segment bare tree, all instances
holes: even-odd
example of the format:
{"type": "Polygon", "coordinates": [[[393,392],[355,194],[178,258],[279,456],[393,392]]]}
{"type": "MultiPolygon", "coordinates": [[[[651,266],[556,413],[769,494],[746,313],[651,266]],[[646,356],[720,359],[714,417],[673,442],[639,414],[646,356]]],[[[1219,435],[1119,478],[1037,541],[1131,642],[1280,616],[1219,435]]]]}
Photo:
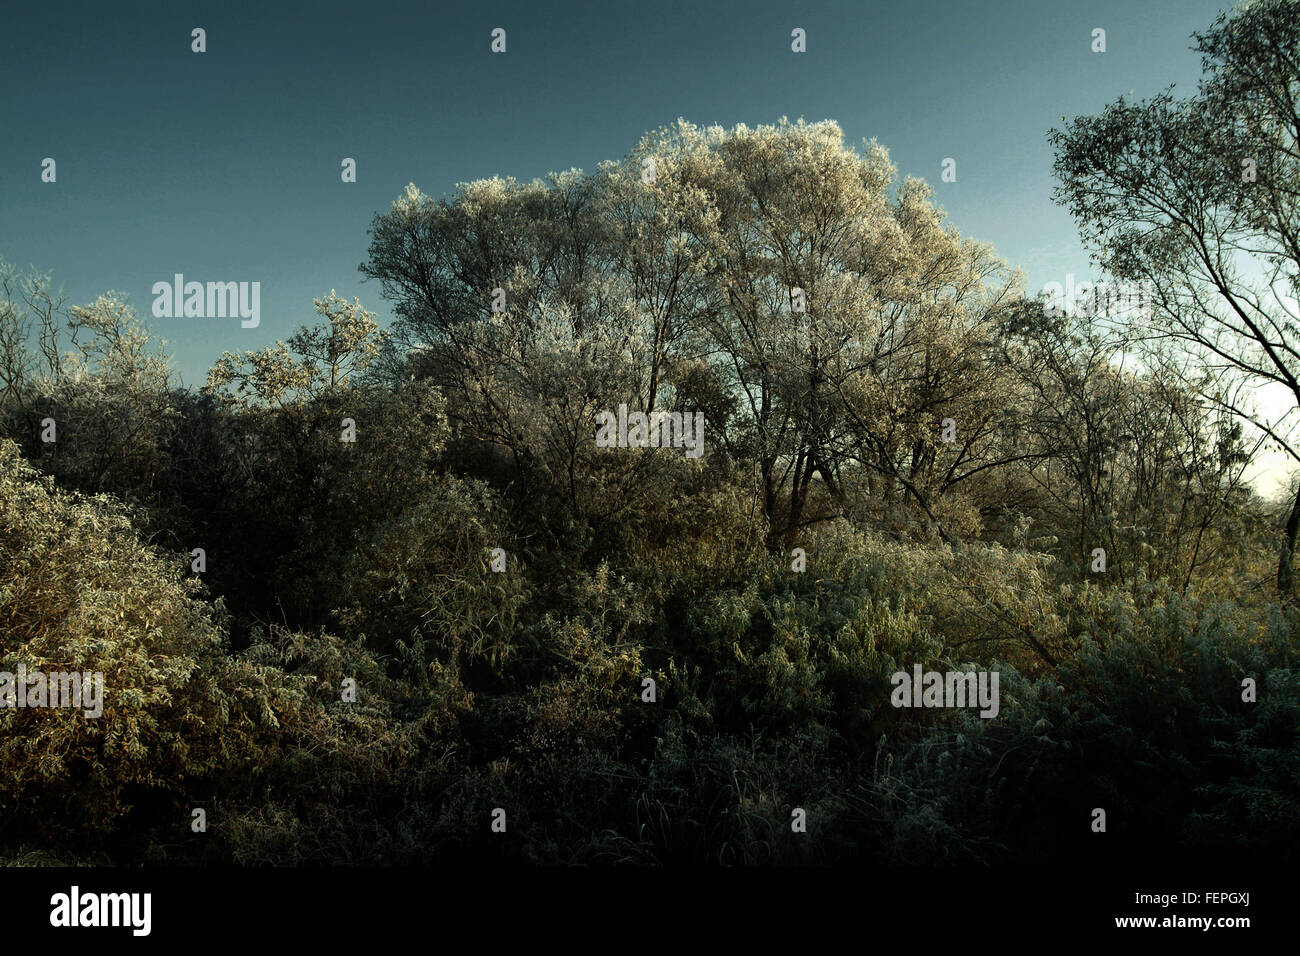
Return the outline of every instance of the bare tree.
{"type": "MultiPolygon", "coordinates": [[[[1169,91],[1138,103],[1121,99],[1096,116],[1080,117],[1049,134],[1057,152],[1058,199],[1068,207],[1101,265],[1120,278],[1146,283],[1152,303],[1144,337],[1168,340],[1189,352],[1220,386],[1229,380],[1279,386],[1289,397],[1284,412],[1274,415],[1232,399],[1240,392],[1220,387],[1201,394],[1244,418],[1300,463],[1295,414],[1300,408],[1300,312],[1300,229],[1300,6],[1292,0],[1262,0],[1219,18],[1208,32],[1195,36],[1206,71],[1196,96],[1176,100],[1169,91]]],[[[1290,599],[1294,589],[1294,554],[1300,529],[1300,489],[1298,485],[1283,534],[1277,579],[1280,594],[1290,599]]]]}

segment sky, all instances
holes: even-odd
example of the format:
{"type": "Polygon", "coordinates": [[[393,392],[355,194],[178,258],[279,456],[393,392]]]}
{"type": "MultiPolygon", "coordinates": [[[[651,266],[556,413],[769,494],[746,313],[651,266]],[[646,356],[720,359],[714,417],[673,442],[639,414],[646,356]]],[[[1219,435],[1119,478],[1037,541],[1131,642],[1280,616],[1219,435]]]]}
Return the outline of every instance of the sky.
{"type": "Polygon", "coordinates": [[[1068,214],[1052,202],[1052,153],[1045,134],[1064,117],[1095,112],[1119,96],[1193,91],[1201,68],[1190,34],[1207,28],[1230,0],[1045,0],[789,2],[412,2],[67,3],[7,4],[0,45],[0,254],[13,265],[50,272],[75,305],[111,289],[125,293],[151,332],[166,339],[182,383],[198,387],[220,353],[265,347],[317,318],[311,301],[333,290],[391,321],[377,282],[361,280],[370,223],[413,181],[427,195],[448,195],[458,182],[497,175],[527,180],[624,156],[646,131],[683,118],[699,125],[834,119],[852,146],[872,137],[888,148],[901,176],[923,177],[960,233],[990,242],[1009,264],[1024,271],[1027,289],[1095,274],[1068,214]],[[153,318],[152,286],[181,272],[187,281],[260,281],[261,322],[249,329],[237,319],[153,318]],[[340,162],[356,159],[357,182],[341,182],[340,162]],[[791,30],[806,31],[807,53],[791,52],[791,30]],[[957,182],[940,182],[941,163],[955,158],[957,182]],[[506,30],[506,53],[490,52],[494,28],[506,30]],[[206,30],[206,53],[191,51],[193,28],[206,30]],[[1106,30],[1106,53],[1092,52],[1092,30],[1106,30]],[[56,182],[40,179],[45,157],[56,159],[56,182]]]}

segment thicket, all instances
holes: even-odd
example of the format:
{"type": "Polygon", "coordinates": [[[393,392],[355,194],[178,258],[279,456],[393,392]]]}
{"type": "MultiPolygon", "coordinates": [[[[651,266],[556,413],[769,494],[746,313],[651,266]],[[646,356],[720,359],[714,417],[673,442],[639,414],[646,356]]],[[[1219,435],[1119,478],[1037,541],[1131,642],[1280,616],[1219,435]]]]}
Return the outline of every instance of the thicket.
{"type": "Polygon", "coordinates": [[[917,180],[898,182],[883,148],[848,149],[832,122],[751,129],[672,127],[649,134],[624,160],[530,184],[484,179],[436,201],[411,188],[375,220],[365,273],[378,280],[399,318],[387,331],[356,300],[318,299],[319,321],[271,348],[223,355],[201,391],[175,388],[168,364],[119,294],[67,311],[48,278],[0,267],[0,669],[103,671],[107,696],[101,719],[62,709],[0,708],[0,860],[141,863],[1048,864],[1293,854],[1300,840],[1300,616],[1275,563],[1291,554],[1284,507],[1261,500],[1245,477],[1258,447],[1209,382],[1178,356],[1086,316],[1054,317],[985,246],[958,236],[917,180]],[[706,454],[694,460],[675,448],[597,448],[596,414],[619,407],[703,412],[706,454]],[[998,671],[1000,712],[891,707],[891,674],[922,669],[998,671]],[[1107,834],[1090,829],[1095,807],[1107,810],[1107,834]],[[496,807],[507,811],[507,834],[489,828],[496,807]],[[793,808],[807,812],[807,833],[791,831],[793,808]]]}

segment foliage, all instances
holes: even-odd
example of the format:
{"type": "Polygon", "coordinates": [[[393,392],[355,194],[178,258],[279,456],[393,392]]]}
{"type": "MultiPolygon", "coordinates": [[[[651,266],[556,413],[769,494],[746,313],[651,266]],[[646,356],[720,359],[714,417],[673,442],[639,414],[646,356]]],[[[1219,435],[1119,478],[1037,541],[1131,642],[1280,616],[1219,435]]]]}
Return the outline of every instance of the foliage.
{"type": "Polygon", "coordinates": [[[1220,274],[1224,301],[1210,301],[1199,266],[1222,266],[1204,240],[1261,254],[1292,280],[1294,90],[1296,47],[1297,3],[1259,0],[1200,37],[1208,79],[1192,101],[1121,102],[1056,134],[1063,196],[1110,270],[1156,283],[1158,343],[1141,324],[1049,313],[990,249],[948,225],[924,182],[901,180],[880,144],[851,148],[834,122],[699,128],[683,121],[648,133],[621,159],[531,182],[479,179],[438,200],[411,186],[373,224],[366,264],[399,316],[387,331],[357,300],[316,299],[317,322],[266,348],[221,356],[201,391],[174,388],[166,358],[119,294],[68,309],[48,277],[0,266],[0,669],[101,671],[106,692],[102,717],[63,708],[0,708],[0,863],[777,865],[850,863],[976,865],[1092,862],[1091,811],[1108,810],[1107,863],[1153,856],[1199,862],[1297,850],[1300,814],[1298,630],[1287,579],[1300,505],[1274,514],[1245,478],[1270,424],[1239,407],[1241,376],[1291,374],[1291,321],[1220,274]],[[596,415],[619,408],[701,413],[705,448],[596,446],[596,415]],[[914,669],[997,673],[1000,709],[892,706],[893,682],[914,669]],[[1228,176],[1245,148],[1259,158],[1260,192],[1228,176]],[[1215,335],[1252,317],[1268,324],[1230,342],[1215,335]],[[507,836],[491,831],[493,809],[506,810],[507,836]]]}

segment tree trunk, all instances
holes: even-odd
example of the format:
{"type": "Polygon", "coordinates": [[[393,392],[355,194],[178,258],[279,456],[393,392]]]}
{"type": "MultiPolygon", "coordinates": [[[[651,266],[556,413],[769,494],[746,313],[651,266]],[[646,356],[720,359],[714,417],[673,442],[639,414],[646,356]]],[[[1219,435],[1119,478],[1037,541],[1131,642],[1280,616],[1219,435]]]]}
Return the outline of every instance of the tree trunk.
{"type": "Polygon", "coordinates": [[[1279,561],[1277,580],[1280,599],[1284,601],[1294,600],[1294,571],[1293,564],[1298,532],[1300,534],[1300,484],[1298,484],[1293,505],[1285,526],[1279,561]]]}

